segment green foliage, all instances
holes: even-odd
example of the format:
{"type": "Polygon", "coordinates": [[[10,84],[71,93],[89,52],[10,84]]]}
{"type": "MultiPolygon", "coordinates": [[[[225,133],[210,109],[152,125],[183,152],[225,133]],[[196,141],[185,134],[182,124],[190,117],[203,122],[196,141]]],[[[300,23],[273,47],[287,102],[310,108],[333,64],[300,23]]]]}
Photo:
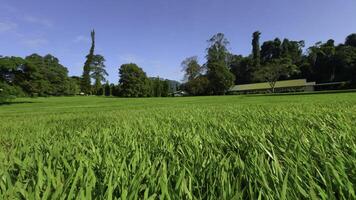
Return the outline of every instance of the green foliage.
{"type": "Polygon", "coordinates": [[[205,76],[198,76],[198,77],[185,83],[183,86],[183,89],[191,95],[197,96],[201,95],[205,95],[207,92],[209,88],[209,81],[207,77],[205,76]]]}
{"type": "Polygon", "coordinates": [[[0,82],[5,82],[10,83],[14,82],[15,76],[18,71],[22,69],[24,64],[25,64],[25,60],[20,57],[0,57],[0,82]]]}
{"type": "Polygon", "coordinates": [[[226,65],[222,62],[218,62],[214,63],[212,62],[208,64],[208,71],[207,76],[209,83],[209,89],[208,89],[212,94],[219,95],[225,94],[225,93],[233,84],[235,79],[234,75],[230,72],[226,65]]]}
{"type": "Polygon", "coordinates": [[[280,39],[278,38],[276,38],[272,41],[266,41],[262,44],[261,49],[261,61],[263,64],[268,62],[273,59],[277,59],[280,58],[281,54],[281,44],[282,44],[280,39]]]}
{"type": "Polygon", "coordinates": [[[90,74],[92,67],[94,57],[95,41],[95,33],[94,29],[91,33],[91,38],[92,42],[91,47],[89,53],[86,57],[86,60],[83,69],[83,73],[81,81],[81,90],[86,94],[90,94],[92,89],[91,86],[91,79],[90,74]]]}
{"type": "Polygon", "coordinates": [[[240,55],[238,56],[233,54],[232,59],[230,66],[230,69],[233,74],[234,74],[235,78],[235,84],[245,84],[252,83],[253,81],[253,72],[260,68],[261,67],[256,68],[254,62],[253,58],[249,57],[244,57],[240,55]]]}
{"type": "Polygon", "coordinates": [[[356,93],[351,93],[338,94],[263,96],[246,97],[242,96],[167,98],[144,99],[140,98],[121,99],[96,97],[72,97],[25,99],[18,100],[35,102],[28,104],[16,104],[0,107],[0,199],[172,199],[343,199],[348,200],[355,199],[356,169],[355,153],[356,149],[356,93]]]}
{"type": "Polygon", "coordinates": [[[80,93],[80,87],[81,81],[80,77],[73,76],[68,78],[68,83],[67,81],[68,86],[67,90],[66,95],[76,95],[80,93]]]}
{"type": "Polygon", "coordinates": [[[22,67],[15,75],[14,84],[19,85],[26,93],[30,95],[37,94],[40,96],[57,95],[65,95],[68,90],[68,70],[58,62],[60,61],[57,58],[49,54],[43,57],[36,54],[29,55],[25,59],[25,63],[22,67]]]}
{"type": "Polygon", "coordinates": [[[260,81],[265,81],[269,83],[273,93],[274,91],[275,83],[282,77],[288,78],[289,77],[293,74],[298,73],[298,69],[296,65],[292,64],[291,60],[287,58],[282,58],[284,59],[275,59],[266,64],[254,73],[254,76],[255,80],[260,81]]]}
{"type": "Polygon", "coordinates": [[[24,96],[22,89],[17,86],[13,86],[9,85],[6,83],[0,82],[0,104],[1,104],[10,100],[14,99],[15,97],[19,97],[24,96]]]}
{"type": "Polygon", "coordinates": [[[199,59],[195,56],[187,58],[181,63],[182,69],[182,71],[185,73],[184,78],[185,81],[189,81],[193,80],[201,75],[203,71],[203,68],[199,65],[198,60],[199,59]]]}
{"type": "Polygon", "coordinates": [[[345,45],[349,46],[356,47],[356,33],[353,33],[346,37],[345,41],[345,45]]]}
{"type": "Polygon", "coordinates": [[[306,58],[306,62],[303,67],[302,73],[310,79],[321,83],[325,82],[338,81],[355,81],[356,65],[356,47],[349,46],[345,45],[341,45],[335,46],[333,40],[329,40],[325,43],[318,43],[308,49],[308,55],[306,58]]]}
{"type": "Polygon", "coordinates": [[[253,66],[256,70],[257,69],[260,67],[261,61],[260,48],[260,44],[259,42],[261,33],[258,31],[257,31],[253,33],[252,48],[253,46],[252,50],[253,60],[253,66]]]}
{"type": "Polygon", "coordinates": [[[94,55],[91,66],[91,79],[92,77],[95,81],[94,83],[93,90],[94,94],[98,95],[102,95],[103,94],[102,89],[102,82],[106,80],[105,77],[109,75],[108,74],[105,69],[106,65],[105,67],[104,61],[105,63],[105,58],[101,55],[97,54],[99,55],[94,55]]]}
{"type": "Polygon", "coordinates": [[[206,76],[207,75],[203,75],[204,67],[199,65],[198,60],[196,56],[192,57],[190,57],[185,59],[182,63],[181,66],[182,66],[182,70],[185,74],[184,76],[184,80],[186,81],[183,85],[183,89],[191,95],[200,95],[207,94],[207,93],[209,89],[209,81],[206,76]]]}
{"type": "Polygon", "coordinates": [[[122,96],[121,93],[121,86],[119,85],[110,84],[112,95],[118,97],[122,96]]]}
{"type": "Polygon", "coordinates": [[[233,84],[235,79],[234,75],[230,72],[228,67],[229,63],[228,64],[229,58],[229,54],[226,47],[229,43],[228,41],[222,33],[215,34],[209,41],[208,39],[209,46],[207,50],[207,57],[206,55],[207,61],[206,65],[207,71],[207,77],[209,81],[209,93],[217,95],[225,94],[225,93],[233,84]]]}
{"type": "Polygon", "coordinates": [[[110,82],[106,82],[106,84],[104,86],[104,95],[107,96],[111,96],[112,94],[111,87],[109,83],[110,82]]]}
{"type": "Polygon", "coordinates": [[[135,64],[131,63],[129,64],[124,64],[120,66],[119,73],[120,78],[119,82],[121,90],[121,95],[125,97],[144,97],[149,96],[150,91],[149,84],[149,80],[145,72],[139,67],[135,64]]]}

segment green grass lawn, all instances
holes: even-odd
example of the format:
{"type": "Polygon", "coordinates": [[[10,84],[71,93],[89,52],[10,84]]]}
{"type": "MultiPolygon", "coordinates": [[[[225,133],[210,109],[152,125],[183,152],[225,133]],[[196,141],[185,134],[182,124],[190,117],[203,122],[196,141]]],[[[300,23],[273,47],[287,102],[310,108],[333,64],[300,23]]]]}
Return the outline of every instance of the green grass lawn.
{"type": "Polygon", "coordinates": [[[254,199],[355,199],[356,175],[356,92],[336,94],[261,96],[236,96],[132,99],[95,97],[71,97],[29,98],[17,99],[11,104],[0,106],[0,199],[254,199]]]}

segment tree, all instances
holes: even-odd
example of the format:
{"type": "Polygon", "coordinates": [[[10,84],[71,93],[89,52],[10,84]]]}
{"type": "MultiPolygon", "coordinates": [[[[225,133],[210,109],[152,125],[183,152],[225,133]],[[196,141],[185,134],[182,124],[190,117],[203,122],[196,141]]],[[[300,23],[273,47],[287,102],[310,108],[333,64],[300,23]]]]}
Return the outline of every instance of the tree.
{"type": "Polygon", "coordinates": [[[129,63],[131,64],[124,64],[120,66],[119,73],[120,78],[119,82],[121,90],[121,95],[125,97],[145,97],[149,95],[149,81],[145,72],[139,67],[135,64],[133,63],[129,63]]]}
{"type": "Polygon", "coordinates": [[[44,79],[48,80],[49,86],[49,90],[45,91],[46,96],[47,95],[52,95],[56,96],[65,95],[68,87],[68,69],[59,63],[59,59],[49,54],[48,54],[43,57],[43,68],[41,68],[41,73],[43,73],[43,75],[44,79]]]}
{"type": "Polygon", "coordinates": [[[77,79],[80,77],[69,77],[68,79],[67,86],[68,84],[67,90],[65,94],[68,95],[76,95],[80,93],[80,79],[77,79]]]}
{"type": "Polygon", "coordinates": [[[336,51],[334,57],[334,63],[336,67],[337,65],[335,79],[337,81],[350,81],[354,83],[355,85],[356,81],[356,47],[342,45],[338,45],[340,46],[336,47],[336,51]]]}
{"type": "Polygon", "coordinates": [[[244,57],[240,55],[234,55],[232,61],[230,65],[230,69],[231,71],[235,76],[235,84],[244,84],[251,83],[253,79],[253,73],[256,69],[254,66],[252,57],[244,57]]]}
{"type": "Polygon", "coordinates": [[[297,66],[292,64],[290,59],[284,58],[282,59],[275,59],[269,62],[262,67],[254,73],[255,80],[260,81],[267,81],[272,89],[272,93],[274,93],[275,89],[275,85],[278,80],[283,76],[288,77],[292,75],[293,74],[298,72],[298,70],[297,66]]]}
{"type": "Polygon", "coordinates": [[[35,96],[39,95],[40,96],[56,95],[57,96],[61,95],[65,95],[68,90],[68,72],[67,68],[60,64],[57,58],[49,54],[43,57],[37,54],[33,54],[26,57],[25,62],[21,67],[15,74],[13,83],[21,87],[28,95],[35,96]]]}
{"type": "Polygon", "coordinates": [[[252,45],[253,49],[252,51],[253,57],[253,65],[255,69],[258,69],[260,66],[261,59],[260,52],[260,46],[259,41],[261,33],[258,31],[254,32],[253,35],[252,45]]]}
{"type": "Polygon", "coordinates": [[[116,97],[118,97],[122,96],[121,91],[121,86],[120,85],[116,85],[112,84],[111,87],[112,95],[116,97]]]}
{"type": "Polygon", "coordinates": [[[167,97],[169,94],[169,81],[167,80],[163,80],[161,81],[162,89],[161,96],[163,97],[167,97]]]}
{"type": "Polygon", "coordinates": [[[91,78],[90,76],[91,66],[93,62],[94,57],[95,41],[95,32],[93,29],[91,33],[91,38],[92,42],[91,47],[89,53],[86,57],[86,61],[83,68],[83,73],[82,77],[81,90],[86,94],[90,94],[91,92],[91,78]]]}
{"type": "Polygon", "coordinates": [[[190,57],[184,60],[181,65],[182,69],[185,73],[184,80],[186,81],[183,85],[183,89],[192,95],[202,95],[207,93],[208,88],[208,84],[209,82],[206,76],[205,76],[201,73],[204,71],[203,67],[199,65],[198,61],[196,56],[192,57],[190,57]]]}
{"type": "Polygon", "coordinates": [[[111,96],[112,93],[110,85],[108,81],[107,81],[104,86],[104,92],[105,96],[111,96]]]}
{"type": "Polygon", "coordinates": [[[266,41],[262,44],[261,49],[261,60],[262,64],[264,64],[271,61],[272,59],[276,59],[280,58],[281,54],[281,40],[278,38],[276,38],[272,41],[266,41]]]}
{"type": "Polygon", "coordinates": [[[150,96],[157,97],[161,97],[162,95],[162,88],[163,90],[162,86],[161,81],[159,77],[152,77],[154,78],[150,78],[150,85],[151,89],[150,96]]]}
{"type": "Polygon", "coordinates": [[[13,83],[17,72],[22,70],[20,69],[22,69],[24,64],[25,64],[25,60],[23,58],[19,57],[0,57],[0,82],[2,82],[13,83]]]}
{"type": "Polygon", "coordinates": [[[345,41],[345,45],[349,46],[356,47],[356,33],[354,33],[349,35],[348,35],[345,41]]]}
{"type": "Polygon", "coordinates": [[[284,39],[282,43],[280,48],[281,50],[280,54],[280,58],[286,58],[290,59],[293,64],[300,64],[300,63],[302,60],[303,52],[302,48],[304,47],[304,41],[293,41],[286,39],[284,39]]]}
{"type": "Polygon", "coordinates": [[[21,88],[15,85],[11,85],[0,81],[0,104],[4,103],[13,99],[16,97],[26,96],[25,95],[21,88]]]}
{"type": "Polygon", "coordinates": [[[334,55],[335,57],[336,49],[334,44],[334,40],[329,40],[325,43],[318,42],[313,46],[308,49],[308,58],[307,58],[310,66],[309,68],[311,71],[312,77],[311,77],[313,81],[320,82],[326,82],[335,81],[337,69],[337,65],[335,64],[335,60],[334,55]]]}
{"type": "Polygon", "coordinates": [[[100,91],[102,87],[102,82],[106,80],[105,77],[109,75],[108,74],[105,69],[105,63],[104,65],[105,59],[102,55],[97,54],[99,55],[94,55],[91,66],[91,78],[93,78],[95,80],[94,85],[94,94],[99,95],[103,95],[103,93],[104,92],[100,91]]]}
{"type": "Polygon", "coordinates": [[[185,83],[182,85],[183,89],[189,93],[191,95],[197,96],[198,95],[202,95],[206,94],[207,91],[209,86],[209,82],[208,78],[204,75],[201,75],[194,79],[185,83]]]}
{"type": "Polygon", "coordinates": [[[184,79],[184,80],[189,81],[190,81],[196,78],[202,74],[203,68],[199,65],[198,60],[199,59],[195,56],[187,58],[181,63],[182,68],[182,72],[183,70],[185,72],[184,79]]]}
{"type": "Polygon", "coordinates": [[[218,33],[208,40],[209,46],[207,50],[207,61],[206,65],[207,69],[207,76],[209,83],[209,90],[211,94],[219,95],[223,94],[233,85],[234,81],[234,75],[229,71],[228,64],[229,58],[229,54],[226,47],[229,43],[228,41],[222,33],[218,33]]]}

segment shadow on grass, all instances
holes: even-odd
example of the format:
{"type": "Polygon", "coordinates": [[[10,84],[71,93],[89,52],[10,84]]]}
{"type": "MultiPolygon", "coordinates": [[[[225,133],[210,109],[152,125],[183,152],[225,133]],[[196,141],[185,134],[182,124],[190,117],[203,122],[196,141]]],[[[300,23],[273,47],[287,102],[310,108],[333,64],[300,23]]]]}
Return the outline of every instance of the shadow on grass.
{"type": "Polygon", "coordinates": [[[0,106],[12,105],[21,104],[38,103],[37,102],[27,101],[19,101],[13,102],[9,101],[11,102],[4,102],[0,103],[0,106]]]}

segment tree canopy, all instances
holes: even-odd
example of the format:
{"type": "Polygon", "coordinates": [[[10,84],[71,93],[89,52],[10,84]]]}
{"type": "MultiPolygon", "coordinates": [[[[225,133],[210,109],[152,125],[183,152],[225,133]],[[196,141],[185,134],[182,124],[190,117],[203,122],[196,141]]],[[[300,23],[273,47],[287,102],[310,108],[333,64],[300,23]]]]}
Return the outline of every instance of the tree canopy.
{"type": "Polygon", "coordinates": [[[230,71],[228,67],[229,57],[229,53],[227,49],[228,41],[222,33],[218,33],[208,40],[209,46],[207,50],[207,56],[206,54],[207,61],[206,65],[207,71],[207,78],[209,82],[209,88],[208,86],[209,93],[217,95],[225,94],[226,91],[233,85],[235,77],[230,71]]]}
{"type": "Polygon", "coordinates": [[[127,97],[144,97],[148,96],[149,92],[149,89],[148,84],[149,80],[145,72],[139,67],[135,64],[133,63],[129,63],[131,64],[124,64],[120,66],[119,73],[120,78],[119,83],[121,88],[121,92],[122,96],[127,97]]]}

